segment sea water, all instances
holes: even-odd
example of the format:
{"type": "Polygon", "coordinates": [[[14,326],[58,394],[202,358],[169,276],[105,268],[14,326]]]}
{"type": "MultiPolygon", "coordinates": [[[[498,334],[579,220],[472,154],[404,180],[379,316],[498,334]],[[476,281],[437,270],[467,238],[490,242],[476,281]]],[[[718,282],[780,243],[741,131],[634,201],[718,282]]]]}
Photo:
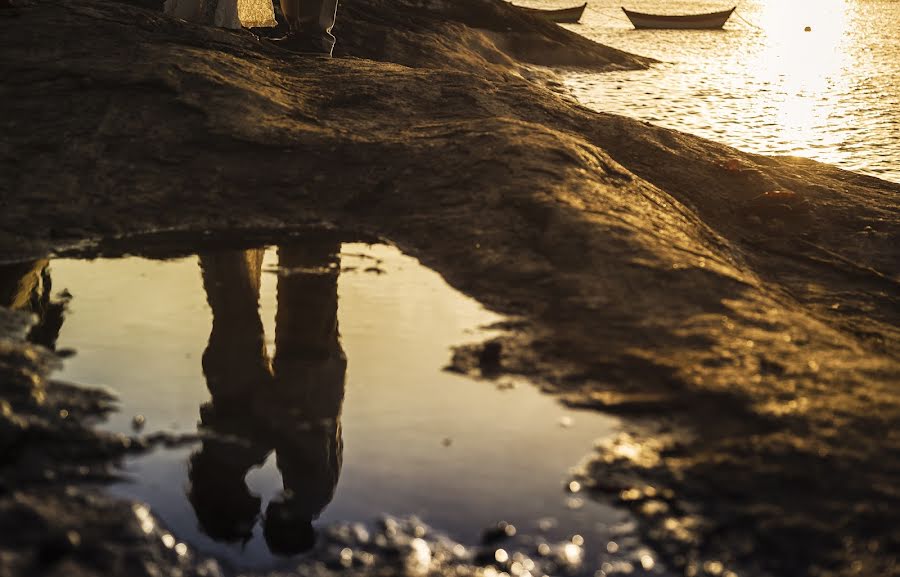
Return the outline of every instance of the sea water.
{"type": "MultiPolygon", "coordinates": [[[[729,0],[591,0],[580,23],[566,27],[603,44],[662,61],[648,70],[606,73],[564,72],[567,84],[582,103],[597,110],[625,115],[709,138],[754,153],[803,156],[900,183],[900,2],[893,0],[742,0],[722,31],[635,30],[619,7],[647,13],[700,13],[728,9],[736,4],[729,0]]],[[[579,4],[581,0],[531,0],[522,3],[540,8],[579,4]]]]}

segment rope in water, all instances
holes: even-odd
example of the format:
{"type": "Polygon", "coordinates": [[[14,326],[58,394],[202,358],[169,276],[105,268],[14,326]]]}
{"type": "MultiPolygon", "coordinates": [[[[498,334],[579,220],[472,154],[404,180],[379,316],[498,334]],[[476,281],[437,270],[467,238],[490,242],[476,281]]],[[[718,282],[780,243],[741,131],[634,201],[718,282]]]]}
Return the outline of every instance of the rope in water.
{"type": "Polygon", "coordinates": [[[735,9],[734,14],[738,16],[739,19],[748,25],[760,31],[763,31],[763,28],[753,23],[746,19],[736,10],[735,9]]]}
{"type": "Polygon", "coordinates": [[[630,21],[620,12],[616,13],[618,17],[614,17],[604,13],[604,12],[598,10],[594,10],[593,12],[603,17],[609,21],[624,22],[630,24],[630,21]]]}

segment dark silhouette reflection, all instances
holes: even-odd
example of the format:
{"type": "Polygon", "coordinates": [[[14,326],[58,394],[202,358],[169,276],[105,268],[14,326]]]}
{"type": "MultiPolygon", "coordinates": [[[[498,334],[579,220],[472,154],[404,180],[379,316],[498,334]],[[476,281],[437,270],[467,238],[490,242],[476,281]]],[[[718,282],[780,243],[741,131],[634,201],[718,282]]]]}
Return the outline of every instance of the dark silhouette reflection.
{"type": "Polygon", "coordinates": [[[37,321],[30,330],[27,340],[55,351],[56,344],[64,319],[64,314],[69,298],[68,294],[55,298],[51,298],[52,284],[49,269],[49,260],[41,259],[34,261],[0,266],[0,306],[11,309],[31,312],[37,317],[37,321]]]}
{"type": "Polygon", "coordinates": [[[263,249],[200,255],[204,286],[213,316],[212,330],[202,363],[212,401],[201,407],[201,426],[218,434],[191,456],[189,497],[203,531],[216,540],[247,541],[260,511],[260,498],[251,494],[244,480],[249,469],[262,464],[273,449],[285,490],[267,506],[263,521],[264,537],[273,554],[295,554],[310,548],[316,540],[312,524],[332,499],[341,469],[342,447],[340,415],[344,392],[346,361],[339,339],[337,317],[338,241],[315,241],[292,247],[280,247],[274,359],[269,360],[258,307],[263,249]]]}

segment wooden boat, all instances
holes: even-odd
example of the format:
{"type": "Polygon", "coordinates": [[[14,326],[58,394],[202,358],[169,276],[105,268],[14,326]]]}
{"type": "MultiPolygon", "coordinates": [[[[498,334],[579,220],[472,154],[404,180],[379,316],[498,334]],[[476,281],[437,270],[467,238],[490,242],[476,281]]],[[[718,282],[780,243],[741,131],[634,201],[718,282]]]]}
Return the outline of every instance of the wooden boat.
{"type": "Polygon", "coordinates": [[[512,5],[524,11],[557,23],[576,23],[580,20],[587,5],[586,1],[583,5],[567,8],[546,10],[542,9],[530,8],[516,5],[512,5]]]}
{"type": "Polygon", "coordinates": [[[686,15],[659,15],[634,12],[621,7],[625,14],[637,29],[717,29],[722,27],[737,7],[724,11],[709,13],[686,15]]]}

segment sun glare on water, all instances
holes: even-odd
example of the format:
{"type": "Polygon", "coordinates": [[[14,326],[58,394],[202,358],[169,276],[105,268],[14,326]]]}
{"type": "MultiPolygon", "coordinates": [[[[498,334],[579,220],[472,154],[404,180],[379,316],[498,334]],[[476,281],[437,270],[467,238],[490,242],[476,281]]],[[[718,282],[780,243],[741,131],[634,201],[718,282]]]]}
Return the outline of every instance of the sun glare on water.
{"type": "Polygon", "coordinates": [[[772,0],[763,6],[757,17],[766,39],[756,57],[755,66],[764,85],[768,83],[780,88],[767,103],[767,119],[780,133],[779,138],[784,141],[802,143],[818,141],[823,145],[835,145],[839,142],[820,142],[825,134],[837,138],[837,131],[823,131],[822,127],[837,123],[844,123],[848,120],[834,110],[830,100],[823,96],[828,92],[850,90],[848,76],[843,72],[852,64],[843,44],[849,22],[848,9],[845,0],[797,0],[790,2],[772,0]]]}

